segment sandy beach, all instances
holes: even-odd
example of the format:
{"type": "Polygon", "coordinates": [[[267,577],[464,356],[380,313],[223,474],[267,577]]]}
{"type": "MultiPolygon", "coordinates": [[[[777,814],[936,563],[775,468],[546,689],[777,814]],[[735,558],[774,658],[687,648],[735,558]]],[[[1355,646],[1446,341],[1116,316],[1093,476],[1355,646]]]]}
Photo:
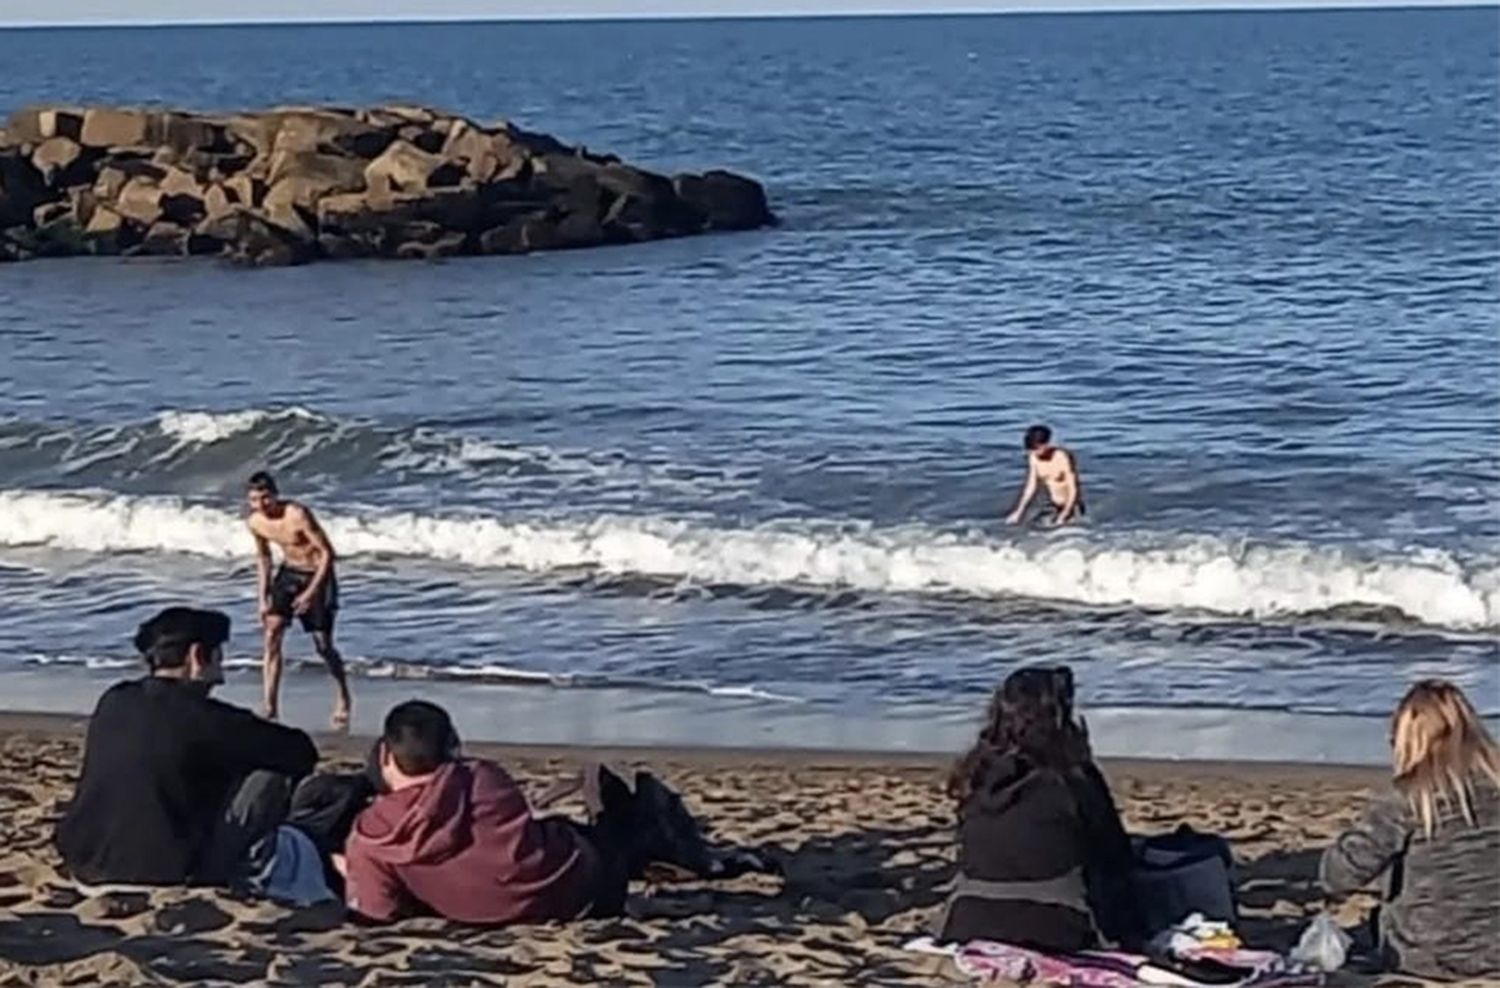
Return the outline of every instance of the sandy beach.
{"type": "MultiPolygon", "coordinates": [[[[946,760],[940,757],[781,752],[555,749],[475,745],[472,749],[503,761],[535,794],[567,777],[583,759],[648,766],[676,786],[718,839],[765,851],[782,866],[781,877],[753,876],[722,884],[636,885],[623,919],[495,931],[464,929],[433,920],[416,920],[377,930],[350,927],[336,908],[292,910],[199,889],[89,895],[60,875],[50,836],[59,801],[66,799],[80,759],[81,718],[8,714],[0,719],[0,985],[229,983],[374,985],[583,984],[841,984],[920,985],[964,982],[946,962],[905,953],[901,944],[920,932],[951,868],[953,816],[940,790],[946,760]]],[[[1381,775],[1376,770],[1288,765],[1114,761],[1105,765],[1130,830],[1155,833],[1185,822],[1229,836],[1237,852],[1243,936],[1258,945],[1286,948],[1324,901],[1313,880],[1318,850],[1358,809],[1381,775]]],[[[361,739],[324,737],[319,742],[330,765],[352,765],[365,744],[361,739]]],[[[1368,895],[1340,907],[1340,920],[1351,922],[1374,901],[1368,895]]]]}

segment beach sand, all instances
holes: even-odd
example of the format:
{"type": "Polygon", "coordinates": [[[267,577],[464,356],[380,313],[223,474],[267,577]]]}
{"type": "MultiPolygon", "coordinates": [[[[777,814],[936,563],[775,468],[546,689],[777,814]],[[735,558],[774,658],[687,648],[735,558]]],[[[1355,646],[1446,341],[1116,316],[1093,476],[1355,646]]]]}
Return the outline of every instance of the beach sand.
{"type": "MultiPolygon", "coordinates": [[[[664,985],[737,984],[927,985],[965,982],[946,961],[905,953],[901,944],[921,932],[951,868],[953,816],[941,791],[944,757],[717,751],[575,750],[472,745],[470,749],[501,761],[535,793],[570,775],[582,759],[649,767],[677,788],[718,839],[763,850],[780,863],[784,876],[751,876],[721,884],[635,885],[625,919],[506,930],[472,930],[426,919],[379,929],[355,929],[329,906],[297,911],[202,890],[176,889],[86,896],[61,875],[50,837],[60,801],[67,799],[80,759],[82,719],[4,714],[0,726],[0,985],[229,983],[358,985],[621,984],[664,985]]],[[[1382,773],[1366,769],[1241,764],[1114,762],[1104,765],[1130,829],[1142,833],[1168,830],[1183,822],[1230,837],[1238,857],[1243,936],[1256,945],[1286,948],[1324,903],[1313,879],[1319,850],[1359,809],[1382,773]]],[[[324,737],[319,743],[331,764],[354,764],[365,742],[324,737]]],[[[1340,920],[1352,923],[1374,900],[1367,895],[1339,907],[1340,920]]]]}

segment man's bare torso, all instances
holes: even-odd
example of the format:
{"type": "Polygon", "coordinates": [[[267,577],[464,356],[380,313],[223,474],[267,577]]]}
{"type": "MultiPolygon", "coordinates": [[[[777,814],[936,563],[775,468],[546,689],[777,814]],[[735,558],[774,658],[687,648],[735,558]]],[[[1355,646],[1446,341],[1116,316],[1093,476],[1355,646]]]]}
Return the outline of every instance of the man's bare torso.
{"type": "Polygon", "coordinates": [[[1068,503],[1072,497],[1077,484],[1077,477],[1070,452],[1058,447],[1053,447],[1044,453],[1031,455],[1032,464],[1039,479],[1045,488],[1054,506],[1059,508],[1068,503]]]}
{"type": "Polygon", "coordinates": [[[319,554],[311,534],[313,522],[307,509],[295,502],[283,501],[283,509],[278,517],[272,518],[260,512],[251,513],[248,520],[249,527],[254,534],[278,546],[282,553],[285,564],[295,569],[311,571],[317,569],[319,564],[319,554]]]}

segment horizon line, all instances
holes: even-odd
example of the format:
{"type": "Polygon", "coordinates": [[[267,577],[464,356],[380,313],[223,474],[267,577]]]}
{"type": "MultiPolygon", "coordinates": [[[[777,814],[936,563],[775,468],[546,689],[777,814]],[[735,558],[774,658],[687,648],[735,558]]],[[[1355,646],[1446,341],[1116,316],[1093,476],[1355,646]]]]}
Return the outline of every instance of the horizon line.
{"type": "Polygon", "coordinates": [[[923,10],[873,7],[866,10],[834,10],[824,11],[786,10],[703,12],[654,11],[637,14],[613,12],[559,14],[523,12],[485,16],[475,15],[302,17],[151,19],[114,20],[0,21],[0,30],[31,30],[208,27],[377,26],[514,23],[541,24],[632,22],[673,22],[962,18],[1107,14],[1335,12],[1368,11],[1393,12],[1438,9],[1500,9],[1500,0],[1408,0],[1390,5],[1369,0],[1272,0],[1263,4],[1248,0],[1209,0],[1181,6],[1168,0],[1125,0],[1121,3],[1084,3],[1045,7],[1008,5],[980,9],[955,7],[923,10]]]}

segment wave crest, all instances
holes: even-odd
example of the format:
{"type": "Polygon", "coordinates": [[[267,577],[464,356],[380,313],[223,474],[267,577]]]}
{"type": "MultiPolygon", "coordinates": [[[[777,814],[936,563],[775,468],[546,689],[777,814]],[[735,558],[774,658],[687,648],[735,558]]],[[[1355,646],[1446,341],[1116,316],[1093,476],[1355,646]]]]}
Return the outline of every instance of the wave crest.
{"type": "Polygon", "coordinates": [[[283,410],[249,409],[227,412],[168,410],[157,414],[156,425],[160,431],[185,443],[206,444],[221,442],[269,422],[288,424],[296,422],[327,422],[328,420],[305,408],[293,406],[283,410]]]}
{"type": "Polygon", "coordinates": [[[229,490],[239,485],[248,463],[341,483],[368,479],[499,478],[552,490],[562,486],[611,487],[630,492],[643,485],[701,494],[722,481],[718,476],[695,480],[668,469],[633,462],[622,453],[558,450],[542,445],[513,444],[419,425],[391,425],[329,416],[301,406],[220,411],[167,409],[147,420],[108,424],[0,420],[0,473],[22,484],[46,485],[61,476],[73,485],[133,490],[229,490]]]}

